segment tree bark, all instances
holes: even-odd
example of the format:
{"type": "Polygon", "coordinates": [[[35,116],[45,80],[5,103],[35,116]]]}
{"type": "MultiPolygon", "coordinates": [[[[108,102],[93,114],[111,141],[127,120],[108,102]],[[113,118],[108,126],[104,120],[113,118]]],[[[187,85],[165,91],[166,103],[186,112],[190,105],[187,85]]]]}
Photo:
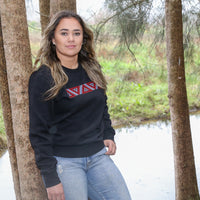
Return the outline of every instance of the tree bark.
{"type": "Polygon", "coordinates": [[[167,57],[168,71],[168,93],[170,108],[172,128],[172,134],[174,154],[175,176],[176,200],[200,200],[199,196],[197,183],[195,166],[191,133],[189,117],[189,110],[187,96],[185,77],[184,61],[183,40],[182,13],[182,4],[181,0],[165,0],[166,28],[167,57]]]}
{"type": "Polygon", "coordinates": [[[46,193],[39,171],[36,167],[35,163],[34,154],[30,144],[29,137],[29,118],[28,95],[28,82],[30,74],[32,70],[32,66],[31,53],[28,32],[28,28],[26,16],[25,4],[24,0],[0,0],[0,8],[1,12],[2,28],[4,47],[6,61],[8,81],[10,98],[12,113],[12,118],[14,135],[18,169],[19,174],[21,197],[22,200],[33,200],[37,199],[43,200],[47,199],[46,193]]]}
{"type": "Polygon", "coordinates": [[[46,27],[49,22],[50,12],[50,0],[39,0],[40,14],[40,19],[41,29],[41,33],[42,35],[46,27]]]}
{"type": "Polygon", "coordinates": [[[3,40],[1,24],[1,16],[0,18],[0,94],[2,106],[3,115],[5,128],[7,140],[7,144],[10,160],[11,167],[12,171],[14,186],[16,198],[17,200],[21,200],[20,186],[19,181],[19,176],[17,166],[17,159],[16,154],[14,141],[14,137],[12,121],[10,100],[9,93],[7,75],[6,67],[6,63],[3,45],[3,40]]]}
{"type": "Polygon", "coordinates": [[[77,12],[76,9],[76,0],[50,0],[50,14],[51,16],[57,12],[61,10],[70,10],[76,13],[77,12]]]}

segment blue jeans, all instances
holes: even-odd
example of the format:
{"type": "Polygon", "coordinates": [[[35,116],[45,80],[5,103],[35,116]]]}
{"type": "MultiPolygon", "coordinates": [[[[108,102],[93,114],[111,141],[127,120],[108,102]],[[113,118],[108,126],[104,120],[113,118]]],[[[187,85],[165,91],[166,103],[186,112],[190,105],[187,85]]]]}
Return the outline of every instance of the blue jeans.
{"type": "Polygon", "coordinates": [[[102,150],[92,156],[80,158],[70,158],[56,157],[57,161],[57,171],[62,184],[64,189],[65,196],[65,200],[88,200],[88,196],[92,200],[131,200],[129,192],[125,182],[120,172],[112,160],[109,155],[105,155],[106,149],[107,148],[103,148],[102,150]]]}

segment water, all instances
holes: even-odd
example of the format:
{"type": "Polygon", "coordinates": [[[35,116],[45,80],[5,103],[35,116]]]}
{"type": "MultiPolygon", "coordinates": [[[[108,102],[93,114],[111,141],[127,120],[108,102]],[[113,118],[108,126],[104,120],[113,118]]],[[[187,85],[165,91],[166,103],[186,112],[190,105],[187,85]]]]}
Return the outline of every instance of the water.
{"type": "MultiPolygon", "coordinates": [[[[141,126],[139,127],[129,127],[117,129],[116,139],[117,147],[117,155],[111,156],[121,171],[126,181],[133,200],[175,200],[175,194],[174,170],[173,159],[173,153],[172,144],[171,127],[170,123],[157,122],[141,126]]],[[[0,159],[0,192],[1,200],[15,200],[8,153],[6,152],[0,159]]],[[[190,117],[194,151],[197,175],[198,183],[200,189],[200,153],[199,149],[200,145],[200,135],[199,131],[200,115],[194,115],[190,117]]]]}
{"type": "Polygon", "coordinates": [[[15,196],[13,182],[12,180],[11,169],[10,165],[8,152],[6,152],[0,159],[0,199],[3,200],[15,200],[15,196]]]}

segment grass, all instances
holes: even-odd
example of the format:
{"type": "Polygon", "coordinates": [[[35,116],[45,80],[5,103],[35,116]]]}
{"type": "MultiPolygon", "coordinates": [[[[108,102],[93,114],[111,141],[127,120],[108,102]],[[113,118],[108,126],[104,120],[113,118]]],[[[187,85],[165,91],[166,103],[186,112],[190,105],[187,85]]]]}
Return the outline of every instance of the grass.
{"type": "MultiPolygon", "coordinates": [[[[110,114],[112,119],[121,123],[139,123],[144,120],[151,119],[161,119],[169,117],[169,110],[167,94],[168,88],[166,78],[166,73],[161,71],[163,70],[161,68],[159,71],[157,66],[148,64],[144,65],[144,63],[139,65],[135,62],[128,62],[121,60],[110,60],[108,61],[102,58],[100,62],[103,67],[104,73],[108,81],[108,102],[110,114]]],[[[150,59],[149,63],[153,63],[150,59]]],[[[137,62],[140,62],[139,58],[137,62]]],[[[141,61],[144,62],[144,60],[141,61]]]]}
{"type": "MultiPolygon", "coordinates": [[[[0,110],[0,133],[1,135],[5,135],[5,131],[3,119],[2,109],[1,109],[0,110]]],[[[0,103],[0,109],[1,107],[1,105],[0,103]]]]}
{"type": "Polygon", "coordinates": [[[4,150],[6,147],[6,138],[4,125],[2,112],[1,105],[0,103],[0,157],[1,155],[1,154],[4,150]]]}
{"type": "MultiPolygon", "coordinates": [[[[104,55],[110,55],[110,48],[104,50],[103,56],[101,56],[101,50],[99,50],[99,60],[103,68],[104,73],[108,81],[108,102],[110,114],[113,120],[123,124],[133,123],[140,123],[145,120],[154,119],[168,119],[170,114],[169,112],[168,95],[167,67],[164,44],[157,45],[152,48],[150,41],[142,44],[136,44],[131,47],[137,60],[135,60],[127,53],[117,57],[109,57],[104,55]]],[[[200,109],[200,71],[199,67],[200,61],[200,54],[198,46],[196,43],[193,61],[189,60],[186,60],[185,65],[189,107],[191,111],[200,109]]],[[[114,54],[116,53],[114,49],[114,54]]]]}

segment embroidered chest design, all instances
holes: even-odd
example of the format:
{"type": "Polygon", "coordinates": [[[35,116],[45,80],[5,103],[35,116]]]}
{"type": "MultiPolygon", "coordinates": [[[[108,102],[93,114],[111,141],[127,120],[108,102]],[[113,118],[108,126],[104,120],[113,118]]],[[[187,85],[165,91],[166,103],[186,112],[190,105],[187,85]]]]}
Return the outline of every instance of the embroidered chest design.
{"type": "Polygon", "coordinates": [[[100,87],[98,87],[95,83],[91,81],[91,82],[86,83],[75,87],[66,89],[67,92],[70,98],[71,98],[75,97],[79,95],[88,93],[98,89],[100,89],[100,87]]]}

